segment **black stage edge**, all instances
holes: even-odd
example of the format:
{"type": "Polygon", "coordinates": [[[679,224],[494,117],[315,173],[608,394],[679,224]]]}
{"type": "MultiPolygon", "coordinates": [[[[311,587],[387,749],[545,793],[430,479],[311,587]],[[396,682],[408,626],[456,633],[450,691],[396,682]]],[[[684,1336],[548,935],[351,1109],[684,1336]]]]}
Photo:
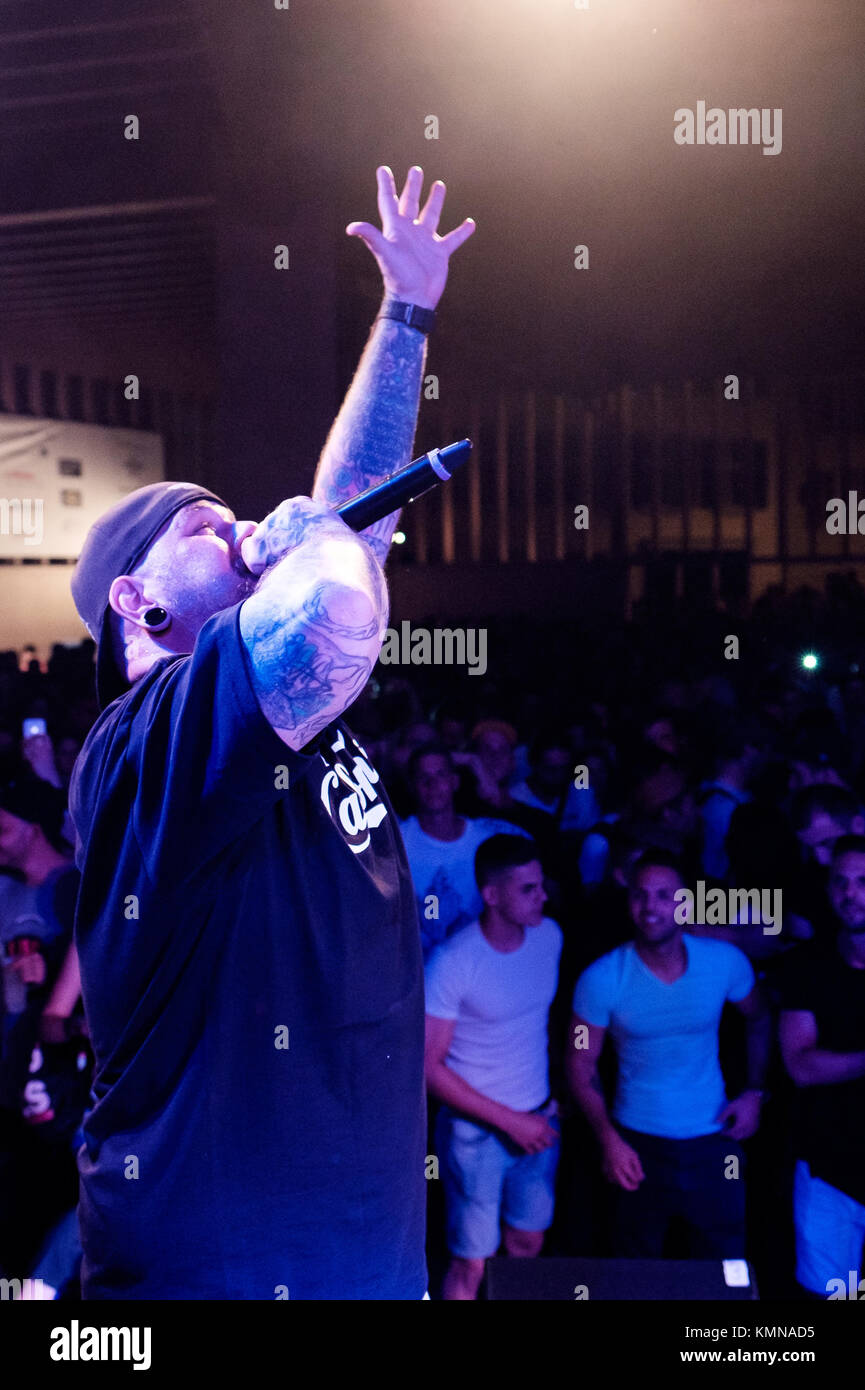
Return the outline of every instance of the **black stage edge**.
{"type": "Polygon", "coordinates": [[[488,1261],[486,1275],[487,1299],[494,1301],[535,1301],[684,1300],[751,1301],[758,1297],[754,1271],[746,1261],[658,1259],[570,1258],[537,1259],[495,1258],[488,1261]]]}
{"type": "MultiPolygon", "coordinates": [[[[0,1343],[5,1363],[46,1385],[130,1379],[132,1384],[165,1383],[166,1375],[245,1375],[249,1385],[261,1370],[297,1372],[298,1352],[332,1374],[346,1356],[354,1376],[360,1367],[388,1368],[401,1379],[427,1378],[441,1356],[442,1371],[453,1374],[455,1346],[442,1332],[452,1330],[461,1336],[458,1360],[465,1371],[478,1355],[488,1374],[509,1346],[518,1356],[521,1334],[537,1337],[540,1315],[544,1331],[572,1334],[571,1353],[575,1376],[582,1366],[596,1373],[600,1357],[613,1376],[625,1371],[665,1371],[682,1365],[800,1367],[822,1378],[859,1362],[862,1344],[863,1314],[836,1302],[594,1300],[590,1297],[542,1314],[535,1309],[480,1307],[472,1317],[472,1337],[466,1342],[466,1323],[459,1311],[424,1301],[415,1307],[348,1303],[153,1302],[77,1303],[8,1303],[0,1313],[0,1343]],[[87,1328],[150,1328],[150,1368],[134,1371],[132,1361],[54,1361],[49,1350],[60,1343],[55,1328],[76,1332],[80,1343],[87,1328]],[[417,1339],[408,1344],[399,1336],[404,1327],[417,1339]]],[[[533,1354],[545,1363],[551,1346],[532,1340],[533,1354]]]]}

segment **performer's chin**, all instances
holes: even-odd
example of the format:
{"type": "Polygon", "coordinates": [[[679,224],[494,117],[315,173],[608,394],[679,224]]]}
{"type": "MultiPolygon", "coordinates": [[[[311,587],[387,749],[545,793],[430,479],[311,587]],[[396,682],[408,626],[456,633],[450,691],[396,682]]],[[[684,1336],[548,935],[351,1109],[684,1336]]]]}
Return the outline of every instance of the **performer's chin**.
{"type": "Polygon", "coordinates": [[[218,610],[234,606],[253,594],[258,586],[260,576],[254,575],[242,565],[225,575],[216,592],[212,592],[212,596],[219,599],[218,610]]]}

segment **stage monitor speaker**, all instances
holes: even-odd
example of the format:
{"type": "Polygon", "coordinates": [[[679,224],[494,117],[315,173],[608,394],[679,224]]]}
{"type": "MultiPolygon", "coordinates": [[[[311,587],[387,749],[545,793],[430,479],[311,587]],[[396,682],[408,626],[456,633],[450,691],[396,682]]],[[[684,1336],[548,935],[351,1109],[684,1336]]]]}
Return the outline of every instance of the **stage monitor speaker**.
{"type": "Polygon", "coordinates": [[[758,1297],[752,1269],[746,1260],[617,1259],[540,1257],[536,1259],[522,1258],[493,1258],[487,1262],[487,1299],[516,1301],[539,1300],[570,1301],[580,1300],[752,1300],[758,1297]]]}

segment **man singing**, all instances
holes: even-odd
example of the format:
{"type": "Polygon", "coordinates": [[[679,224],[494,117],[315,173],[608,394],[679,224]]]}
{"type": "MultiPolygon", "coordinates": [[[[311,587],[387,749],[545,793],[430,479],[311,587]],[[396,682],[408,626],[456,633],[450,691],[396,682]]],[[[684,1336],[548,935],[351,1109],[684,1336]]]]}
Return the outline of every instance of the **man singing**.
{"type": "Polygon", "coordinates": [[[429,326],[446,281],[449,256],[475,229],[469,218],[443,238],[436,235],[446,189],[437,181],[419,212],[423,173],[414,166],[399,197],[389,168],[377,170],[381,226],[349,224],[375,255],[384,280],[385,301],[319,463],[312,497],[284,501],[262,523],[238,522],[223,501],[198,486],[161,482],[128,495],[91,528],[72,581],[76,606],[98,644],[97,682],[102,710],[76,765],[69,796],[82,878],[76,925],[84,1000],[97,1065],[79,1160],[83,1296],[87,1299],[419,1299],[425,1295],[424,1218],[423,974],[414,895],[397,823],[377,773],[341,717],[369,680],[387,626],[389,601],[382,571],[397,513],[356,537],[331,509],[409,461],[429,326]]]}

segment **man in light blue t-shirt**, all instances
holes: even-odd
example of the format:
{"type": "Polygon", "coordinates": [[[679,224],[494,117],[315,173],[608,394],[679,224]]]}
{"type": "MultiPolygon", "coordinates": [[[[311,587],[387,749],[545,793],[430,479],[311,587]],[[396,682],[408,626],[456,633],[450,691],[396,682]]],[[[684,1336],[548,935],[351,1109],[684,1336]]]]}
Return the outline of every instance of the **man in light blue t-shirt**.
{"type": "Polygon", "coordinates": [[[684,884],[675,858],[652,850],[638,860],[631,877],[628,902],[635,938],[592,963],[576,982],[567,1066],[570,1085],[601,1145],[603,1175],[619,1188],[614,1221],[614,1254],[635,1257],[661,1257],[671,1220],[682,1219],[689,1230],[692,1257],[740,1258],[744,1253],[743,1155],[738,1142],[756,1132],[769,1046],[769,1019],[749,960],[735,945],[687,933],[676,920],[676,892],[684,884]],[[731,1002],[747,1020],[747,1060],[749,1089],[728,1102],[717,1048],[722,1007],[731,1002]],[[618,1084],[610,1115],[598,1077],[598,1060],[608,1032],[618,1059],[618,1084]]]}

